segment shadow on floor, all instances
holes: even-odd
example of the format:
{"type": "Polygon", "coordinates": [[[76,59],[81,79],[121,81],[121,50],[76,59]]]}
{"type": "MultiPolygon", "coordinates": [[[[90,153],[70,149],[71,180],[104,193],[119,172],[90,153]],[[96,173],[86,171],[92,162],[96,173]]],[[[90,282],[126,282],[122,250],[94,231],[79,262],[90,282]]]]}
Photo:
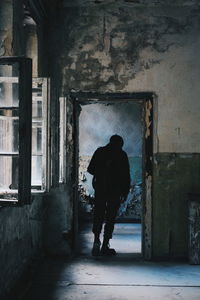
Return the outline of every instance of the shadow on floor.
{"type": "Polygon", "coordinates": [[[149,262],[143,261],[141,257],[141,226],[138,224],[116,224],[115,233],[111,245],[118,251],[118,255],[114,257],[101,257],[95,258],[91,256],[91,250],[93,238],[91,231],[91,224],[83,227],[80,233],[80,245],[77,257],[70,258],[49,258],[45,260],[39,268],[30,288],[22,300],[66,300],[70,299],[79,300],[107,300],[137,300],[141,299],[145,300],[180,299],[189,300],[199,300],[200,290],[199,278],[200,274],[200,266],[192,266],[185,263],[149,262]]]}

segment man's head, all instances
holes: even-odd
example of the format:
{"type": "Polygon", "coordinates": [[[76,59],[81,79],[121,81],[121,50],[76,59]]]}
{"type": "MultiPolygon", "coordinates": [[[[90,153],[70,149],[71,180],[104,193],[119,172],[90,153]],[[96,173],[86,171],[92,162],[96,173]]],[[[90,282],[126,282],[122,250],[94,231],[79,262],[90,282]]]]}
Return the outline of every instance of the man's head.
{"type": "Polygon", "coordinates": [[[112,137],[111,135],[110,142],[111,147],[115,148],[116,149],[121,149],[123,146],[124,142],[122,137],[118,135],[113,135],[112,137]]]}

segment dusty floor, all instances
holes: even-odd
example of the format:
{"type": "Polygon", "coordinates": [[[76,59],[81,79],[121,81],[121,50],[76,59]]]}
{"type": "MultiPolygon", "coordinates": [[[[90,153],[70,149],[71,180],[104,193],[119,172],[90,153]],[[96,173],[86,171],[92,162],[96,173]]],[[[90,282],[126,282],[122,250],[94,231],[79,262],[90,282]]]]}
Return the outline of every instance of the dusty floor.
{"type": "Polygon", "coordinates": [[[84,229],[80,235],[82,243],[79,255],[71,260],[63,259],[49,259],[45,260],[33,282],[31,287],[24,299],[33,300],[65,300],[72,299],[76,300],[83,299],[102,300],[106,299],[113,300],[148,300],[163,300],[167,299],[174,300],[200,300],[200,266],[192,266],[186,263],[148,262],[143,261],[140,254],[141,250],[141,238],[140,231],[141,229],[139,224],[117,224],[114,237],[111,244],[119,253],[116,257],[108,258],[104,257],[95,258],[91,256],[90,251],[92,244],[92,235],[89,228],[84,229]]]}

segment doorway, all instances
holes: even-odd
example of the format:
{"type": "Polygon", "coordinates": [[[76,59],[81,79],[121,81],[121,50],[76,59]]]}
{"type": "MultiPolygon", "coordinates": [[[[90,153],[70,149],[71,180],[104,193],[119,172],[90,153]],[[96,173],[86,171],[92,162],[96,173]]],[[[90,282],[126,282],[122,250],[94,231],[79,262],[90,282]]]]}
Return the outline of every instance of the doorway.
{"type": "Polygon", "coordinates": [[[94,196],[94,192],[91,184],[92,178],[87,172],[87,167],[92,155],[97,148],[107,144],[111,135],[118,134],[122,136],[124,140],[124,150],[127,152],[129,160],[131,177],[131,189],[128,197],[125,203],[120,207],[117,219],[117,232],[121,232],[121,228],[129,231],[137,232],[137,243],[139,243],[133,252],[141,252],[145,259],[151,259],[152,206],[152,162],[153,144],[152,140],[153,126],[153,95],[149,93],[123,94],[108,94],[100,95],[84,93],[72,94],[71,99],[75,105],[76,123],[76,143],[75,156],[78,160],[76,167],[78,193],[76,194],[75,207],[78,215],[73,219],[77,221],[78,216],[80,223],[87,221],[91,223],[94,196]],[[138,240],[138,232],[141,233],[138,240]]]}

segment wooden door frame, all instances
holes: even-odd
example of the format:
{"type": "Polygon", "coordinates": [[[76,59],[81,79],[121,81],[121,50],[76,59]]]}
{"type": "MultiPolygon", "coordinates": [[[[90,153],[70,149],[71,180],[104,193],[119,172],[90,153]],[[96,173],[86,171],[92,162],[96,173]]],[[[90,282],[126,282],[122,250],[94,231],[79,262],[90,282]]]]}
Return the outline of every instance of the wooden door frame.
{"type": "MultiPolygon", "coordinates": [[[[154,93],[150,92],[124,93],[106,93],[78,92],[71,92],[69,96],[74,104],[74,115],[76,115],[76,122],[74,136],[74,175],[75,190],[78,191],[78,171],[77,173],[78,164],[76,161],[78,158],[78,140],[77,136],[78,132],[77,123],[78,125],[77,118],[78,116],[79,118],[80,110],[76,111],[79,106],[93,103],[110,102],[108,101],[115,102],[124,100],[127,101],[134,101],[143,102],[144,110],[144,146],[143,153],[144,157],[143,162],[143,193],[142,216],[142,255],[145,260],[151,260],[152,256],[152,206],[153,200],[152,196],[153,184],[153,107],[154,93]]],[[[74,215],[74,227],[77,231],[78,214],[77,207],[77,194],[78,193],[74,192],[74,208],[75,206],[74,215]]]]}

